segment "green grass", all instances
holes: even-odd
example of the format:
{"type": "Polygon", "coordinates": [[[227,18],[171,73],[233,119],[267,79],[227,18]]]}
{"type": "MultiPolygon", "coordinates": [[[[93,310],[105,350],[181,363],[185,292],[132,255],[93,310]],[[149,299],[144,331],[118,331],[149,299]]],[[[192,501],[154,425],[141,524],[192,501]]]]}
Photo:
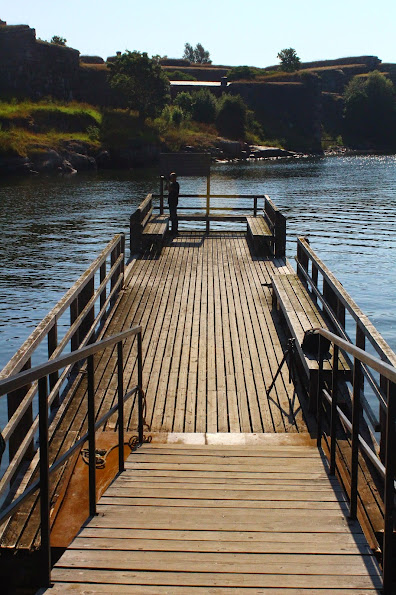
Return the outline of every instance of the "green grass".
{"type": "Polygon", "coordinates": [[[84,103],[72,102],[67,104],[59,103],[49,100],[44,100],[36,103],[29,101],[22,101],[0,102],[0,118],[5,119],[22,119],[32,117],[37,113],[52,114],[65,114],[78,117],[85,116],[92,118],[99,125],[102,117],[99,110],[92,106],[84,103]]]}
{"type": "Polygon", "coordinates": [[[101,111],[90,105],[76,102],[67,103],[60,103],[50,100],[44,100],[36,103],[29,101],[19,101],[14,100],[9,102],[0,102],[0,153],[4,155],[16,155],[25,157],[32,151],[40,147],[44,149],[52,148],[56,150],[61,148],[64,142],[72,140],[86,143],[94,149],[100,146],[96,132],[101,127],[102,117],[101,111]]]}

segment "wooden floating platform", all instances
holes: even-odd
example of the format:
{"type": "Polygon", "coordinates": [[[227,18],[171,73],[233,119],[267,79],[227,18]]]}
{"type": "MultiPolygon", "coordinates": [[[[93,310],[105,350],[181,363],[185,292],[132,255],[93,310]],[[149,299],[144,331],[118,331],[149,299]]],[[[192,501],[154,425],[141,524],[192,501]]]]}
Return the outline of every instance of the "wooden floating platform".
{"type": "Polygon", "coordinates": [[[275,441],[253,440],[251,445],[231,445],[223,434],[222,444],[191,444],[187,443],[144,444],[128,457],[125,472],[112,483],[99,502],[98,515],[90,520],[57,563],[52,574],[54,585],[47,593],[221,593],[254,592],[277,593],[375,593],[381,587],[381,580],[378,566],[357,521],[348,521],[345,499],[337,481],[328,477],[326,464],[309,437],[284,444],[275,441]]]}
{"type": "MultiPolygon", "coordinates": [[[[357,521],[349,521],[347,501],[336,480],[328,477],[327,463],[312,442],[316,428],[307,393],[314,394],[309,365],[307,387],[298,376],[291,377],[288,365],[283,365],[268,396],[267,391],[272,384],[298,319],[297,339],[316,321],[324,320],[311,297],[294,292],[292,301],[279,312],[274,301],[275,278],[295,281],[295,273],[285,257],[257,255],[245,232],[184,231],[175,237],[165,235],[160,247],[135,254],[125,269],[122,288],[113,301],[111,312],[101,325],[100,337],[112,336],[136,326],[142,327],[145,440],[151,441],[129,454],[126,471],[109,486],[117,457],[114,448],[118,418],[116,414],[107,421],[97,441],[108,453],[108,468],[100,480],[98,513],[72,542],[80,526],[61,533],[67,518],[65,508],[77,477],[88,477],[78,453],[51,476],[51,519],[53,547],[68,548],[53,570],[54,592],[203,593],[263,592],[268,593],[370,593],[379,591],[382,582],[373,551],[374,538],[370,540],[370,549],[357,521]]],[[[49,448],[49,461],[52,465],[87,429],[87,374],[82,366],[73,381],[67,399],[55,413],[49,448]]],[[[31,553],[40,550],[39,497],[37,492],[22,504],[16,514],[2,526],[1,545],[3,551],[31,553]]],[[[117,349],[111,348],[94,357],[96,419],[109,410],[117,401],[117,349]]],[[[365,529],[372,538],[382,523],[383,509],[375,486],[366,473],[361,506],[369,511],[365,529]]],[[[126,392],[138,384],[136,338],[124,342],[124,387],[126,392]]],[[[138,426],[137,395],[125,403],[125,439],[132,438],[138,426]]],[[[37,454],[22,484],[21,489],[39,473],[37,454]]],[[[362,461],[360,475],[367,472],[362,461]]]]}

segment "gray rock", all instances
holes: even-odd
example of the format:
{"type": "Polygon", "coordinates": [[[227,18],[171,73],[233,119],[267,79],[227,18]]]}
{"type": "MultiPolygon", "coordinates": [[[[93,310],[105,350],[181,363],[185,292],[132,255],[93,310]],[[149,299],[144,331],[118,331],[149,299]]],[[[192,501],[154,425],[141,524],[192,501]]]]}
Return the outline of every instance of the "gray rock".
{"type": "Polygon", "coordinates": [[[66,156],[68,161],[75,170],[80,171],[85,171],[96,170],[97,166],[96,162],[94,158],[80,153],[70,153],[66,156]]]}

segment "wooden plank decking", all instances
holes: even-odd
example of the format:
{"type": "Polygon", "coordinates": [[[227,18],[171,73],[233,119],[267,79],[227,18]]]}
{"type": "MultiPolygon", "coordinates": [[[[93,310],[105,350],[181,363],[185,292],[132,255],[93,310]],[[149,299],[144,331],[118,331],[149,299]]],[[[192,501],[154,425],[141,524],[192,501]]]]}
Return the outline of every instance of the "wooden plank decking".
{"type": "Polygon", "coordinates": [[[378,567],[357,522],[348,520],[346,504],[338,482],[328,476],[324,462],[315,446],[296,441],[292,440],[279,444],[259,440],[243,446],[216,444],[145,444],[129,456],[126,472],[116,479],[99,502],[98,513],[80,533],[55,566],[52,576],[55,585],[47,593],[188,593],[226,593],[307,594],[375,593],[382,586],[378,567]]]}
{"type": "MultiPolygon", "coordinates": [[[[270,275],[287,268],[284,260],[252,258],[245,234],[209,234],[192,233],[182,235],[168,242],[160,256],[148,255],[136,261],[122,301],[108,332],[115,333],[134,324],[143,326],[144,381],[147,398],[146,420],[154,431],[191,432],[296,432],[306,430],[301,407],[285,368],[268,400],[265,394],[285,350],[280,341],[284,337],[271,311],[270,275]]],[[[127,411],[130,420],[129,431],[136,427],[136,412],[127,411]]]]}

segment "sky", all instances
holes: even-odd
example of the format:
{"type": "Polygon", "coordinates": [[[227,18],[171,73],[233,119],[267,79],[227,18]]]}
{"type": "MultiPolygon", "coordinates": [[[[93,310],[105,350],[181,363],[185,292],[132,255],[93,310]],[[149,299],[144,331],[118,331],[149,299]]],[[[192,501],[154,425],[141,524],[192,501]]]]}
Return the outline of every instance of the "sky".
{"type": "Polygon", "coordinates": [[[281,49],[293,47],[302,61],[309,61],[363,55],[376,55],[384,62],[396,62],[395,26],[396,22],[396,0],[358,0],[199,0],[195,2],[176,0],[94,0],[69,0],[63,3],[56,0],[2,0],[0,7],[0,18],[10,25],[26,24],[35,29],[38,38],[49,40],[54,34],[66,38],[68,46],[78,49],[84,55],[98,55],[105,59],[117,51],[134,50],[174,58],[182,58],[186,41],[194,46],[199,42],[209,51],[213,63],[233,66],[244,65],[263,67],[278,63],[277,54],[281,49]]]}

